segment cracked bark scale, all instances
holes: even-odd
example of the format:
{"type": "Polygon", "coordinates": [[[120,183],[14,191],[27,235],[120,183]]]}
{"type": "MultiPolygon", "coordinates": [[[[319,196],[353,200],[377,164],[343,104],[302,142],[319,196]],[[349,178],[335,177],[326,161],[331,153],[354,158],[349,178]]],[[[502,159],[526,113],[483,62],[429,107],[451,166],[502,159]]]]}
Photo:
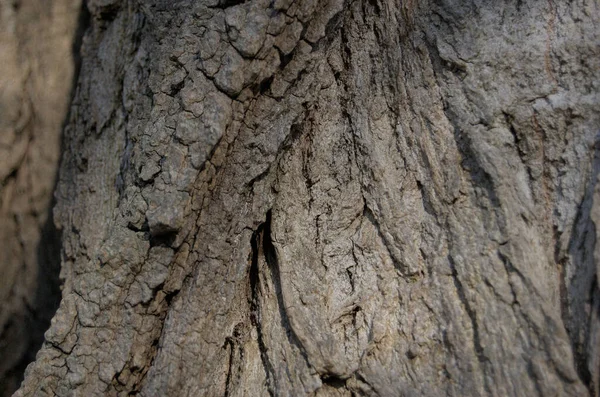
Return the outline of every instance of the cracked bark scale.
{"type": "Polygon", "coordinates": [[[579,0],[569,2],[328,0],[178,1],[89,0],[92,22],[84,38],[82,72],[66,132],[66,145],[57,192],[56,220],[63,233],[63,298],[43,346],[17,395],[257,396],[262,395],[369,396],[598,395],[598,294],[594,256],[595,238],[599,62],[598,2],[579,0]]]}

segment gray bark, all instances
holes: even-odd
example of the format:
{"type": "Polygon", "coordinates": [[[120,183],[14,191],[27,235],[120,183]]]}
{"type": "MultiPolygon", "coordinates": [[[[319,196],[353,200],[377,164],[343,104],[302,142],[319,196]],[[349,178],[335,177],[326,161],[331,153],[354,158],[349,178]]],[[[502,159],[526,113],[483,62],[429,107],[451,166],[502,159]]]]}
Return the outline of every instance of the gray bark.
{"type": "Polygon", "coordinates": [[[53,224],[49,211],[59,161],[61,130],[66,117],[74,67],[72,48],[80,7],[79,0],[54,0],[50,1],[26,0],[16,1],[0,0],[0,256],[0,396],[10,396],[18,387],[27,364],[32,361],[43,340],[43,335],[60,301],[58,274],[60,266],[60,241],[53,224]]]}
{"type": "Polygon", "coordinates": [[[426,1],[341,0],[163,1],[89,0],[92,22],[84,38],[82,71],[71,110],[57,192],[56,221],[63,234],[62,257],[63,298],[43,346],[16,396],[47,395],[231,396],[288,395],[343,396],[502,396],[597,395],[600,382],[596,223],[600,219],[597,193],[600,62],[599,2],[595,0],[555,1],[426,1]]]}

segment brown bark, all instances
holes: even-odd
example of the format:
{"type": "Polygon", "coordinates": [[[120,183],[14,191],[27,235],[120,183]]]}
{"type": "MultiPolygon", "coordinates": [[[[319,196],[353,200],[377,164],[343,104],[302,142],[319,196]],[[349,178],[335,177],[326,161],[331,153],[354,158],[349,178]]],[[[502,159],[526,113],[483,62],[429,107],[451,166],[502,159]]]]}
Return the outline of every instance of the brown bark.
{"type": "Polygon", "coordinates": [[[165,1],[90,0],[92,23],[84,39],[82,72],[66,132],[66,145],[57,192],[56,222],[63,233],[63,299],[42,348],[17,395],[247,396],[264,395],[371,396],[598,395],[598,286],[596,280],[596,192],[600,18],[598,1],[545,2],[329,0],[165,1]]]}
{"type": "Polygon", "coordinates": [[[0,158],[0,396],[9,396],[18,388],[26,365],[33,359],[43,340],[43,335],[60,301],[58,274],[60,263],[60,241],[49,213],[58,166],[61,131],[67,112],[74,66],[72,50],[80,7],[77,0],[57,0],[40,2],[36,0],[9,1],[1,0],[0,5],[0,158]]]}

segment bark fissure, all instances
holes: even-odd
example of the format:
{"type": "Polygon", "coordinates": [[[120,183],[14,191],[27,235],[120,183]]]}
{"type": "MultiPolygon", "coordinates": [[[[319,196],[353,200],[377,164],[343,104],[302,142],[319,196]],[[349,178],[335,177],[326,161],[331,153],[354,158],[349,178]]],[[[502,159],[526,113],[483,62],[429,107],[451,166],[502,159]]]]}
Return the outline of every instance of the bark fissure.
{"type": "Polygon", "coordinates": [[[262,364],[267,378],[267,388],[270,395],[274,397],[277,384],[274,375],[275,371],[268,355],[268,350],[265,343],[261,322],[261,309],[259,304],[261,297],[259,261],[263,254],[263,244],[265,229],[265,223],[262,223],[253,234],[251,240],[251,245],[252,249],[251,256],[251,262],[249,270],[249,279],[251,295],[250,308],[250,319],[257,332],[258,342],[262,364]]]}
{"type": "Polygon", "coordinates": [[[224,396],[229,397],[230,393],[230,390],[232,379],[231,380],[233,370],[235,350],[235,343],[231,337],[227,337],[223,348],[229,350],[229,359],[227,367],[227,375],[225,383],[225,391],[224,396]]]}

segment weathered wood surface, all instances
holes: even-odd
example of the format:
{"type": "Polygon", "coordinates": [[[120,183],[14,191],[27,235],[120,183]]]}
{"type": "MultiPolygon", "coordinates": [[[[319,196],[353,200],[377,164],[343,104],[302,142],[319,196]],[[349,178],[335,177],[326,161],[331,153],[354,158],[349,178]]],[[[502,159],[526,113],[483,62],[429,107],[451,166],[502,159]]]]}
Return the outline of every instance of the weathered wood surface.
{"type": "Polygon", "coordinates": [[[598,299],[596,241],[599,109],[600,57],[599,5],[597,1],[403,1],[361,0],[143,1],[90,0],[92,23],[84,39],[82,71],[71,110],[57,192],[56,222],[62,231],[63,298],[43,346],[16,396],[51,395],[228,396],[297,395],[338,396],[503,396],[598,395],[598,299]]]}

